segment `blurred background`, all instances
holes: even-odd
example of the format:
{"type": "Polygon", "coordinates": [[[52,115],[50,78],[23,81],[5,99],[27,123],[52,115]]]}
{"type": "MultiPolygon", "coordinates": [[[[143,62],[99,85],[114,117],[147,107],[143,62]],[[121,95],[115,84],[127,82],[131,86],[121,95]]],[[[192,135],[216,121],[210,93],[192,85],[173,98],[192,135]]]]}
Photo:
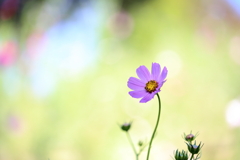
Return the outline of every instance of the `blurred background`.
{"type": "MultiPolygon", "coordinates": [[[[134,99],[128,95],[127,81],[130,76],[136,77],[136,68],[145,64],[149,69],[152,62],[157,62],[168,68],[169,74],[160,94],[162,102],[162,113],[157,135],[153,143],[151,154],[151,160],[171,160],[173,151],[177,149],[186,149],[186,145],[181,137],[183,133],[200,132],[196,142],[204,142],[202,160],[235,160],[240,159],[240,11],[240,0],[201,0],[197,1],[187,0],[180,1],[174,0],[67,0],[0,0],[0,160],[130,160],[134,160],[134,154],[125,134],[120,129],[119,125],[125,122],[134,121],[130,133],[135,144],[140,140],[150,139],[157,115],[158,106],[157,97],[145,104],[140,104],[138,99],[134,99]]],[[[146,156],[146,150],[140,155],[140,160],[144,160],[146,156]]]]}

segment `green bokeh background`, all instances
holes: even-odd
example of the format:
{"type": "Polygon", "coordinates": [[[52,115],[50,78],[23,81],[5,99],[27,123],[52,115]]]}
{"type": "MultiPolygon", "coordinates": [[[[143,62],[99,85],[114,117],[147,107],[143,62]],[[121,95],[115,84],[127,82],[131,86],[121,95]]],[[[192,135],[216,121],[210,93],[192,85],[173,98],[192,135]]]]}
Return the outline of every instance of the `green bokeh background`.
{"type": "MultiPolygon", "coordinates": [[[[236,160],[240,158],[240,144],[239,127],[231,127],[226,120],[226,112],[229,102],[240,97],[240,18],[225,1],[218,0],[202,1],[151,0],[126,2],[127,6],[122,8],[120,1],[101,1],[95,2],[103,15],[98,32],[102,36],[98,39],[96,60],[82,72],[73,78],[61,79],[53,93],[47,97],[39,98],[33,94],[26,80],[25,74],[19,78],[21,86],[17,93],[10,95],[5,93],[2,84],[0,91],[0,160],[107,160],[134,160],[134,155],[124,132],[120,130],[119,125],[125,122],[134,121],[130,133],[136,145],[139,139],[149,139],[154,126],[157,115],[158,104],[156,96],[152,101],[145,104],[140,104],[138,99],[134,99],[128,95],[127,81],[130,76],[136,77],[135,69],[141,65],[145,65],[150,68],[152,62],[157,62],[168,68],[168,74],[167,81],[162,88],[160,95],[162,102],[162,111],[160,123],[153,145],[151,155],[151,160],[168,160],[172,159],[173,150],[187,148],[180,135],[191,131],[200,133],[196,142],[203,141],[202,160],[236,160]],[[120,10],[127,14],[130,19],[129,35],[120,29],[115,33],[111,28],[111,19],[113,14],[121,12],[120,10]],[[11,115],[17,116],[20,126],[16,132],[8,127],[7,118],[11,115]],[[125,34],[119,34],[120,31],[125,34]]],[[[23,49],[27,35],[34,29],[28,30],[29,19],[25,17],[22,21],[22,27],[18,30],[11,21],[3,21],[0,25],[0,33],[1,37],[17,36],[16,31],[21,33],[19,40],[23,49]]],[[[24,10],[24,15],[33,14],[37,11],[29,7],[24,10]]],[[[16,64],[24,74],[23,62],[19,59],[16,64]]],[[[0,81],[2,81],[3,73],[6,68],[2,67],[0,73],[0,81]]],[[[146,151],[140,156],[140,160],[145,159],[146,151]]],[[[46,1],[44,3],[52,3],[56,1],[46,1]]],[[[49,23],[44,27],[48,28],[49,23]]]]}

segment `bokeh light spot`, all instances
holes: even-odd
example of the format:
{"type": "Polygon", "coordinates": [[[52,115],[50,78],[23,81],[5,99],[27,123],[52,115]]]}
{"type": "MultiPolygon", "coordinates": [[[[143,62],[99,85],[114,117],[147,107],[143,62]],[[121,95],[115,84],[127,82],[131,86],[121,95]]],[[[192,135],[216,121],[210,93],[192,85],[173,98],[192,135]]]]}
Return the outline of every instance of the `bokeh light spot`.
{"type": "Polygon", "coordinates": [[[168,77],[173,77],[180,73],[180,72],[182,68],[182,60],[178,53],[175,52],[170,50],[166,50],[164,51],[163,51],[158,55],[156,59],[157,59],[157,62],[161,62],[159,63],[164,65],[162,66],[167,66],[169,71],[170,71],[168,75],[168,77]]]}
{"type": "Polygon", "coordinates": [[[226,115],[226,119],[228,123],[231,127],[236,127],[240,126],[240,100],[232,100],[227,106],[226,115]]]}

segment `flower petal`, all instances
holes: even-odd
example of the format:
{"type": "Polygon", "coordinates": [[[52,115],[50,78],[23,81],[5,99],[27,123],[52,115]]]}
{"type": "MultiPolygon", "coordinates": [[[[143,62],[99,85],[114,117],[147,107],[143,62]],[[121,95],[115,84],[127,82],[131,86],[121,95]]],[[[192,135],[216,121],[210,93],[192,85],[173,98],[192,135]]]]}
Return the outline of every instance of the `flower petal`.
{"type": "Polygon", "coordinates": [[[130,89],[135,90],[143,90],[144,88],[144,87],[136,85],[137,84],[128,83],[127,85],[130,89]]]}
{"type": "Polygon", "coordinates": [[[130,91],[129,94],[134,98],[141,98],[145,96],[147,94],[148,94],[145,90],[141,90],[139,91],[130,91]]]}
{"type": "Polygon", "coordinates": [[[159,78],[159,82],[160,82],[164,81],[168,73],[168,71],[166,67],[164,67],[162,71],[161,76],[159,78]]]}
{"type": "Polygon", "coordinates": [[[137,69],[136,71],[138,76],[143,82],[147,83],[151,78],[150,72],[148,70],[145,66],[139,66],[141,67],[137,68],[137,69]]]}
{"type": "Polygon", "coordinates": [[[155,93],[151,93],[150,95],[149,93],[145,95],[140,101],[140,103],[145,103],[149,101],[154,97],[155,93]]]}
{"type": "Polygon", "coordinates": [[[138,79],[134,77],[130,77],[127,84],[130,89],[135,90],[143,90],[145,86],[145,83],[138,79]]]}
{"type": "Polygon", "coordinates": [[[160,64],[156,63],[152,63],[152,67],[151,71],[152,79],[154,80],[158,80],[159,77],[161,72],[161,68],[160,64]]]}

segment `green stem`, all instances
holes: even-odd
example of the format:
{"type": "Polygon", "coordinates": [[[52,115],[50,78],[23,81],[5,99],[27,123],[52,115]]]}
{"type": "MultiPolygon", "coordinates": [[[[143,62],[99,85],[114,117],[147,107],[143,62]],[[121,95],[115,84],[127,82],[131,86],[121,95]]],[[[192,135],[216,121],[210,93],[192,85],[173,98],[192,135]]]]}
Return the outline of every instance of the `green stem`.
{"type": "Polygon", "coordinates": [[[193,153],[190,159],[191,160],[192,160],[192,159],[194,155],[193,153]]]}
{"type": "Polygon", "coordinates": [[[159,123],[161,111],[161,102],[159,94],[157,92],[156,96],[157,94],[159,104],[159,108],[157,120],[154,131],[153,131],[151,139],[149,144],[147,156],[147,160],[149,160],[149,158],[152,142],[154,137],[159,123]]]}
{"type": "Polygon", "coordinates": [[[136,150],[134,146],[133,142],[130,135],[128,131],[126,132],[127,134],[127,136],[130,143],[136,156],[136,160],[138,160],[138,155],[139,155],[136,150]]]}

